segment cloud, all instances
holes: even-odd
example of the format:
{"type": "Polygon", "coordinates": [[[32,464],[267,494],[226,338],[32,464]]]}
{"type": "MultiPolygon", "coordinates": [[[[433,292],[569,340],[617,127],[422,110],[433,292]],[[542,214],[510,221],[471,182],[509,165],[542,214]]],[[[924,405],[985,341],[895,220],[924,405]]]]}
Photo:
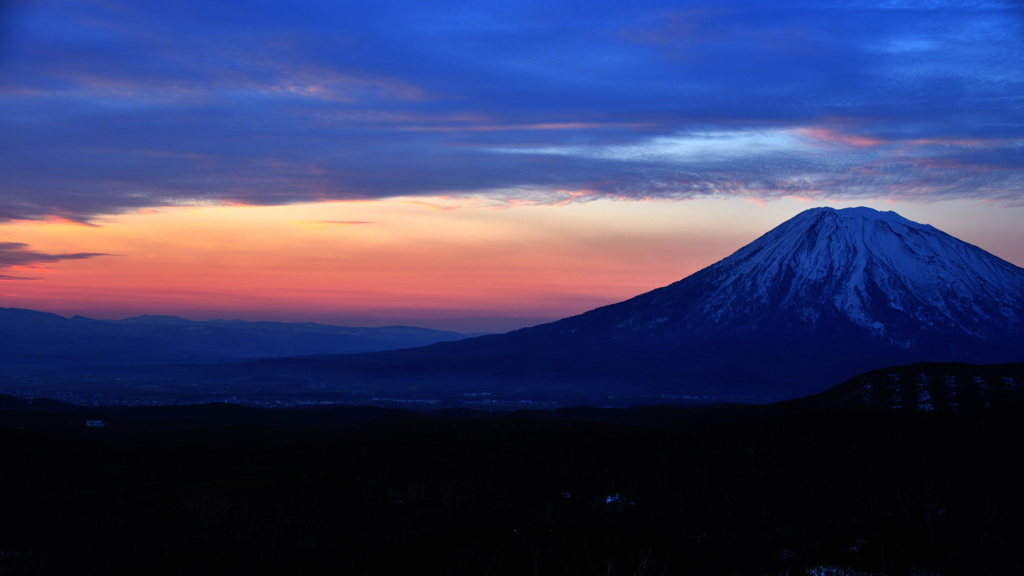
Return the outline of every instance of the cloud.
{"type": "Polygon", "coordinates": [[[316,224],[333,225],[355,225],[370,224],[373,222],[367,221],[350,221],[328,220],[320,220],[312,222],[316,224]]]}
{"type": "Polygon", "coordinates": [[[451,195],[560,202],[559,190],[588,190],[583,197],[670,198],[709,194],[769,198],[799,190],[827,197],[967,197],[1016,201],[1021,197],[1019,156],[1024,134],[1024,20],[1011,2],[961,4],[820,2],[778,6],[757,2],[691,2],[682,7],[599,4],[582,13],[571,3],[489,5],[484,10],[456,3],[303,3],[282,11],[277,3],[128,2],[30,2],[7,17],[0,76],[0,220],[55,217],[87,223],[99,216],[164,205],[227,204],[271,205],[332,200],[451,195]]]}
{"type": "Polygon", "coordinates": [[[39,278],[7,274],[4,270],[11,269],[33,269],[44,265],[67,260],[79,260],[108,255],[100,253],[74,253],[48,254],[30,250],[28,244],[13,242],[0,242],[0,280],[33,280],[39,278]]]}
{"type": "Polygon", "coordinates": [[[698,132],[673,136],[659,136],[643,141],[626,144],[539,147],[533,148],[497,148],[495,152],[504,153],[586,157],[591,159],[627,162],[654,162],[719,161],[774,153],[810,151],[800,139],[789,131],[777,130],[761,130],[698,132]]]}
{"type": "Polygon", "coordinates": [[[299,220],[291,222],[296,225],[307,228],[320,228],[327,227],[360,225],[373,224],[369,221],[351,221],[329,220],[299,220]]]}
{"type": "Polygon", "coordinates": [[[853,133],[834,127],[802,127],[783,130],[749,130],[705,132],[655,137],[629,144],[543,147],[493,150],[499,154],[562,158],[590,168],[580,168],[594,176],[583,199],[604,196],[626,199],[684,199],[714,196],[766,199],[794,196],[822,199],[895,198],[922,200],[981,198],[1019,204],[1024,175],[1014,158],[1021,152],[1023,142],[1014,140],[887,140],[853,133]]]}

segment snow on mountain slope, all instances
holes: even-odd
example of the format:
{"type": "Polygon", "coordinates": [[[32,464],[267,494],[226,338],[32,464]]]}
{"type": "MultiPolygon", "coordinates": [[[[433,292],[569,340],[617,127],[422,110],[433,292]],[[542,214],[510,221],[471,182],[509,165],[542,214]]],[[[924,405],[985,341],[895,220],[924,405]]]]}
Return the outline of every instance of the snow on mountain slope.
{"type": "Polygon", "coordinates": [[[914,346],[916,336],[928,332],[956,334],[982,340],[1021,330],[1024,319],[1024,270],[927,225],[918,224],[891,212],[880,212],[867,208],[815,208],[799,214],[725,259],[677,283],[603,310],[618,317],[616,327],[634,332],[648,332],[671,338],[692,331],[745,326],[752,329],[780,324],[809,327],[839,321],[847,321],[889,344],[907,348],[914,346]]]}
{"type": "MultiPolygon", "coordinates": [[[[754,296],[753,301],[797,311],[808,321],[815,322],[823,308],[832,310],[880,337],[898,338],[876,312],[887,309],[902,312],[925,325],[955,329],[981,337],[985,322],[1020,323],[1017,311],[1024,307],[1024,271],[978,248],[954,238],[930,226],[914,223],[892,212],[879,212],[866,208],[839,210],[820,208],[804,212],[724,261],[723,268],[730,268],[722,282],[731,286],[742,286],[754,296]]],[[[713,298],[704,305],[707,311],[730,303],[713,298]]]]}

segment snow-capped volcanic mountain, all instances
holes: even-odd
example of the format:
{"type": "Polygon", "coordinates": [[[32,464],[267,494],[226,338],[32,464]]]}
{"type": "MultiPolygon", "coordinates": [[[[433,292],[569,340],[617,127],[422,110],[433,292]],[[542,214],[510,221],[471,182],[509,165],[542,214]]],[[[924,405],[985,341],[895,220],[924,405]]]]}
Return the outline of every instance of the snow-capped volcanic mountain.
{"type": "Polygon", "coordinates": [[[815,208],[801,213],[725,259],[669,286],[570,318],[505,334],[405,351],[340,359],[332,368],[356,380],[381,377],[437,383],[474,382],[538,389],[591,390],[612,394],[642,394],[668,400],[693,396],[758,401],[785,399],[818,392],[867,370],[922,361],[1014,362],[1024,360],[1024,270],[929,226],[912,222],[896,214],[864,208],[843,209],[815,208]]]}
{"type": "MultiPolygon", "coordinates": [[[[677,283],[602,310],[617,331],[647,334],[659,338],[677,338],[696,330],[760,330],[781,327],[812,331],[855,330],[886,345],[904,349],[932,347],[948,339],[946,351],[953,356],[967,354],[971,348],[1004,344],[1003,339],[1021,335],[1024,324],[1024,270],[927,225],[918,224],[896,214],[861,207],[846,209],[816,208],[801,213],[725,259],[677,283]]],[[[1024,350],[1024,342],[1018,340],[1019,350],[1024,350]]]]}
{"type": "Polygon", "coordinates": [[[637,370],[652,381],[696,393],[749,395],[760,399],[783,398],[818,391],[865,370],[920,361],[955,361],[988,362],[1024,360],[1024,270],[927,225],[918,224],[893,213],[864,208],[814,208],[801,213],[725,259],[678,282],[618,304],[520,332],[548,340],[606,342],[605,354],[619,358],[614,342],[645,365],[637,370]]]}

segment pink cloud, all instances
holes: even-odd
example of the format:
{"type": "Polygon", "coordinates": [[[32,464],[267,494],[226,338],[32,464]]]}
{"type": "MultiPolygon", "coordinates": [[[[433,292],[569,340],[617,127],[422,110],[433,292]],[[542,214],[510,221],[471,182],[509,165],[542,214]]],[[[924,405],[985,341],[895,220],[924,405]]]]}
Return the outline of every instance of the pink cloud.
{"type": "Polygon", "coordinates": [[[648,125],[641,123],[619,123],[605,124],[590,122],[563,122],[559,123],[500,124],[467,124],[445,125],[416,125],[405,127],[406,131],[425,132],[491,132],[514,131],[547,131],[615,128],[639,128],[648,125]]]}
{"type": "Polygon", "coordinates": [[[827,143],[838,144],[860,148],[869,148],[879,146],[887,143],[880,139],[861,136],[855,134],[845,133],[831,128],[817,127],[806,127],[792,130],[792,132],[802,137],[816,140],[827,143]]]}

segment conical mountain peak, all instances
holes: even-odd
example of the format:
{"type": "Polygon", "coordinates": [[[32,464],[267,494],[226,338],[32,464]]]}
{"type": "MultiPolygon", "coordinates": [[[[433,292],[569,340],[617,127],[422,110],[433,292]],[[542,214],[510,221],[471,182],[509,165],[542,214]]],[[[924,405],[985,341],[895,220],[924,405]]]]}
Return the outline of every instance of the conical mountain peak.
{"type": "MultiPolygon", "coordinates": [[[[818,208],[802,212],[727,258],[694,275],[661,290],[634,299],[630,307],[651,308],[643,317],[665,317],[666,307],[672,311],[662,330],[707,329],[717,324],[756,326],[778,322],[789,324],[850,323],[894,344],[912,346],[910,332],[942,330],[968,333],[980,338],[993,329],[1019,326],[1023,318],[1018,311],[1024,309],[1024,270],[933,228],[906,219],[893,212],[880,212],[867,208],[834,209],[818,208]]],[[[631,322],[637,330],[645,323],[631,322]]]]}
{"type": "Polygon", "coordinates": [[[673,353],[680,376],[690,373],[692,380],[749,378],[747,369],[793,381],[805,379],[793,362],[809,367],[832,364],[849,376],[885,364],[920,361],[1020,361],[1024,336],[1024,270],[927,225],[914,222],[897,214],[863,207],[838,210],[826,207],[803,211],[730,256],[678,282],[634,298],[525,332],[547,333],[555,331],[563,338],[597,340],[600,334],[611,341],[663,350],[665,363],[673,353]]]}

